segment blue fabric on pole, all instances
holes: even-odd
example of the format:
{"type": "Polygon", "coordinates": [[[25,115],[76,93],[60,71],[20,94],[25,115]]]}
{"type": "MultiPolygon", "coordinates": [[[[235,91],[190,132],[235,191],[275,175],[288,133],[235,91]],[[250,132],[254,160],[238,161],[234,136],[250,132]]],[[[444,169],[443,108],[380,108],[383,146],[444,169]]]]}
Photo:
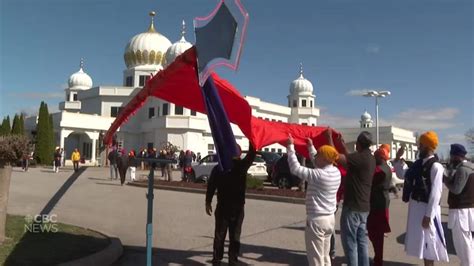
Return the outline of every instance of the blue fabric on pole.
{"type": "Polygon", "coordinates": [[[209,77],[202,88],[208,118],[219,163],[219,166],[223,172],[231,169],[232,165],[232,158],[238,155],[237,144],[227,115],[219,95],[218,94],[212,77],[209,77]]]}

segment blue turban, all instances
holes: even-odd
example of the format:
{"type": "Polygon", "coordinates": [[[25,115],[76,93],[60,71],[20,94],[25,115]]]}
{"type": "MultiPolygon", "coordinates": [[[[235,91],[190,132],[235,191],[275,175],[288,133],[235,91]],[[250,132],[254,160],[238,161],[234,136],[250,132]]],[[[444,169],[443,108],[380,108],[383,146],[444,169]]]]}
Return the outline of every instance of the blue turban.
{"type": "Polygon", "coordinates": [[[460,144],[451,144],[450,153],[450,155],[459,156],[464,157],[467,153],[467,152],[464,146],[460,144]]]}

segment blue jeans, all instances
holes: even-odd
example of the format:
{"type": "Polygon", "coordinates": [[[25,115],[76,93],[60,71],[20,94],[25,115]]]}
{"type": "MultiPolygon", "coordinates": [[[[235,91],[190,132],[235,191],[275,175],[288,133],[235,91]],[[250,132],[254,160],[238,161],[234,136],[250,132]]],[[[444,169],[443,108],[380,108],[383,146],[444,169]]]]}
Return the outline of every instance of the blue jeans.
{"type": "Polygon", "coordinates": [[[369,266],[368,247],[368,240],[366,235],[367,231],[366,227],[367,219],[369,212],[362,212],[354,211],[349,208],[344,206],[342,210],[340,222],[341,234],[341,240],[345,255],[347,260],[348,266],[369,266]]]}

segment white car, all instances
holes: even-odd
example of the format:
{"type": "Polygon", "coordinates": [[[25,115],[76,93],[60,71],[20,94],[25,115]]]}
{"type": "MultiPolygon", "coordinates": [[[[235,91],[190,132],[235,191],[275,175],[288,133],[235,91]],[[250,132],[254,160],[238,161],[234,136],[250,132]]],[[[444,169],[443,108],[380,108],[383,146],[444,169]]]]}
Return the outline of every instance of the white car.
{"type": "MultiPolygon", "coordinates": [[[[210,154],[202,159],[199,163],[192,165],[194,175],[194,179],[198,182],[207,182],[212,170],[218,163],[218,159],[216,154],[210,154]]],[[[249,168],[248,173],[253,177],[263,180],[267,180],[267,173],[266,169],[265,162],[261,157],[257,156],[254,161],[251,167],[249,168]]],[[[245,157],[244,153],[241,158],[245,157]]]]}

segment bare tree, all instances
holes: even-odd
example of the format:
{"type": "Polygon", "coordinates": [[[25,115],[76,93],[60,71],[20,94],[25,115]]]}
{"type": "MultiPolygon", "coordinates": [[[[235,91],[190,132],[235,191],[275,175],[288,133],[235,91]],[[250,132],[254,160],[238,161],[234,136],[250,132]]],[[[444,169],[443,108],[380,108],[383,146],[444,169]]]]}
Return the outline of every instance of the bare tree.
{"type": "Polygon", "coordinates": [[[468,144],[471,156],[471,160],[474,160],[474,128],[470,128],[465,134],[467,144],[468,144]]]}

